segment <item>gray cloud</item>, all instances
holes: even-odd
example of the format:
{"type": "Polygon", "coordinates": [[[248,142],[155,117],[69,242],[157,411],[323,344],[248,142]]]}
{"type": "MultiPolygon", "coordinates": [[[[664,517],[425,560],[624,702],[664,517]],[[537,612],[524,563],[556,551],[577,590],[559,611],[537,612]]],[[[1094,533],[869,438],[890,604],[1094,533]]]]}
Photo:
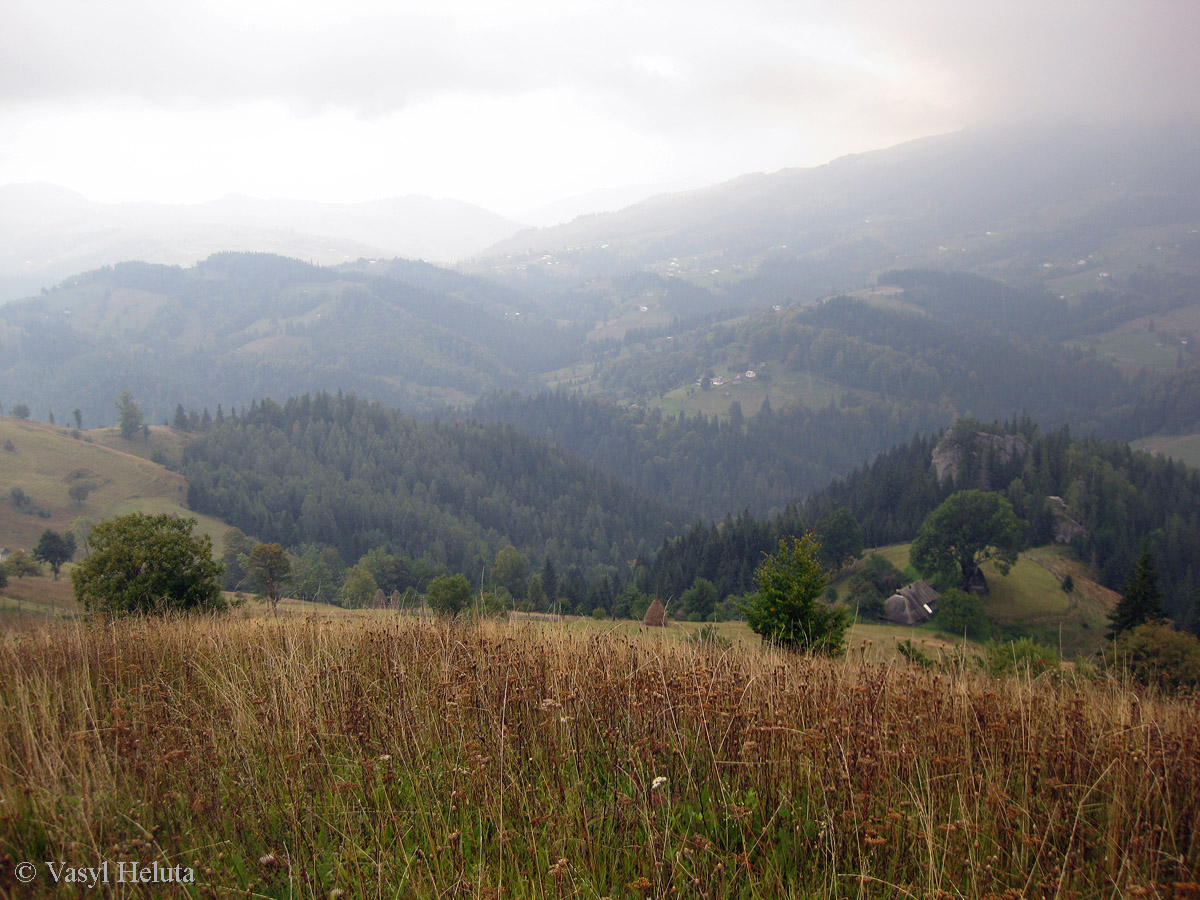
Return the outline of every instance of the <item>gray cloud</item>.
{"type": "Polygon", "coordinates": [[[1200,58],[1193,47],[1200,34],[1200,5],[1193,0],[991,0],[983,2],[852,0],[824,13],[793,3],[665,2],[641,5],[605,3],[522,7],[506,18],[461,5],[457,16],[393,5],[279,6],[269,15],[247,15],[257,4],[181,4],[120,0],[101,4],[60,0],[7,0],[0,37],[0,103],[136,100],[153,104],[218,104],[275,97],[297,108],[349,107],[369,116],[454,91],[506,93],[564,85],[626,104],[630,116],[654,120],[664,104],[685,115],[662,115],[666,120],[760,110],[766,114],[877,98],[945,106],[966,119],[1068,108],[1096,111],[1193,108],[1200,58]],[[900,72],[862,70],[798,53],[796,39],[815,27],[838,29],[868,59],[899,67],[900,72]],[[675,82],[634,67],[633,60],[655,56],[678,60],[685,77],[675,82]],[[919,74],[940,75],[949,87],[942,96],[917,97],[931,86],[919,74]]]}
{"type": "Polygon", "coordinates": [[[597,178],[600,160],[612,164],[608,184],[698,176],[729,177],[751,169],[804,164],[971,124],[1045,116],[1200,115],[1194,84],[1200,83],[1200,2],[1193,0],[845,0],[837,5],[798,0],[520,0],[453,0],[436,8],[422,0],[348,0],[340,6],[303,0],[209,0],[193,5],[144,0],[5,0],[0,8],[0,135],[0,161],[12,172],[47,170],[14,137],[19,127],[69,135],[77,119],[94,127],[109,109],[139,115],[140,132],[163,141],[144,153],[178,160],[180,120],[200,111],[207,132],[194,135],[206,150],[191,158],[192,171],[213,186],[236,168],[274,184],[279,155],[272,135],[245,133],[245,148],[229,146],[250,105],[266,101],[301,119],[286,121],[298,157],[296,171],[342,171],[381,190],[401,189],[400,168],[388,165],[388,141],[428,145],[407,157],[410,171],[433,175],[440,164],[479,177],[496,167],[545,191],[550,170],[557,168],[558,184],[597,178]],[[462,146],[474,136],[470,126],[447,118],[479,115],[494,109],[476,157],[463,157],[462,146]],[[385,129],[354,129],[356,146],[339,145],[346,114],[367,125],[392,119],[385,129]]]}

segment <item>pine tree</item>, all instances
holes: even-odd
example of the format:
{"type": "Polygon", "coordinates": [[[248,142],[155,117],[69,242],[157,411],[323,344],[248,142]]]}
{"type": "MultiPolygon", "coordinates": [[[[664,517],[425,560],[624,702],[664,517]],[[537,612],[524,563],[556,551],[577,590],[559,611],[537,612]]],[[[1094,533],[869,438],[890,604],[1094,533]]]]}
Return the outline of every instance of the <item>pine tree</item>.
{"type": "Polygon", "coordinates": [[[1162,595],[1159,588],[1157,571],[1147,546],[1143,545],[1142,552],[1132,576],[1126,584],[1124,595],[1109,616],[1110,627],[1106,635],[1110,640],[1131,629],[1146,622],[1162,619],[1162,595]]]}

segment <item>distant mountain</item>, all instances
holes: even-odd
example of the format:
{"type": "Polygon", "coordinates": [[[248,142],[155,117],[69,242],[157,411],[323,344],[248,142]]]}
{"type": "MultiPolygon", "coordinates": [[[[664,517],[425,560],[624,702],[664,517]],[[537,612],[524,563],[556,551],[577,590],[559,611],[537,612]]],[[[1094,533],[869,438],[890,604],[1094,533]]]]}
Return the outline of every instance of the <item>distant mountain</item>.
{"type": "Polygon", "coordinates": [[[368,257],[401,257],[442,261],[467,257],[522,227],[517,223],[465,203],[414,196],[351,204],[327,204],[290,200],[265,200],[236,196],[197,205],[133,204],[99,204],[58,186],[38,184],[0,186],[0,302],[29,296],[76,273],[131,260],[188,266],[217,252],[230,250],[277,253],[327,265],[368,257]]]}
{"type": "Polygon", "coordinates": [[[914,267],[967,270],[1045,286],[1066,294],[1087,288],[1101,272],[1126,271],[1142,266],[1200,269],[1200,122],[1177,123],[1117,129],[1060,124],[1039,129],[973,130],[923,139],[878,152],[848,156],[819,167],[749,175],[705,189],[655,197],[618,212],[583,217],[563,226],[523,231],[483,252],[479,264],[519,277],[530,270],[584,280],[645,270],[726,292],[730,306],[813,298],[869,283],[873,275],[885,269],[914,267]]]}
{"type": "Polygon", "coordinates": [[[574,361],[586,329],[558,325],[503,287],[423,263],[398,260],[332,268],[267,254],[223,253],[188,268],[128,262],[82,274],[37,297],[0,306],[0,403],[26,403],[38,419],[53,413],[63,422],[78,407],[89,427],[114,422],[114,398],[123,390],[131,391],[151,423],[163,422],[179,403],[197,408],[248,404],[257,397],[341,389],[410,410],[466,401],[497,388],[529,388],[533,375],[574,361]]]}
{"type": "Polygon", "coordinates": [[[632,185],[625,187],[594,190],[581,195],[561,199],[517,215],[519,220],[538,227],[559,225],[583,216],[623,209],[655,196],[703,187],[705,182],[693,178],[668,183],[632,185]]]}

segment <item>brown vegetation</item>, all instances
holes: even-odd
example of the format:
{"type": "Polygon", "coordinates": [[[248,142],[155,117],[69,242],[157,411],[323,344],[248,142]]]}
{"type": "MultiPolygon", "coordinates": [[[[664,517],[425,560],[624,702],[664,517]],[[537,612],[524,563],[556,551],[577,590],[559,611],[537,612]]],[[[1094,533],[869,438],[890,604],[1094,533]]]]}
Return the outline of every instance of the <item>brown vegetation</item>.
{"type": "Polygon", "coordinates": [[[576,634],[534,626],[464,626],[409,619],[336,623],[316,617],[305,620],[211,620],[60,624],[0,636],[0,893],[19,860],[129,860],[195,867],[195,896],[322,897],[799,897],[1195,897],[1200,859],[1200,713],[1194,701],[1136,695],[1121,684],[1027,678],[995,681],[971,672],[812,659],[767,651],[717,650],[661,639],[576,634]]]}

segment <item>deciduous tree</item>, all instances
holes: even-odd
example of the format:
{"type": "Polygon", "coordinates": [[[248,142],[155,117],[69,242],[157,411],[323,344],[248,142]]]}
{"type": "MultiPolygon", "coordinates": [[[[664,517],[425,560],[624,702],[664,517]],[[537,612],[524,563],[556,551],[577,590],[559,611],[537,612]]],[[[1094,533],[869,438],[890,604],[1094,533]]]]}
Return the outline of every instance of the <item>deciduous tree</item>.
{"type": "Polygon", "coordinates": [[[344,580],[338,594],[338,600],[341,605],[348,608],[365,608],[369,605],[375,593],[379,588],[373,576],[363,563],[359,562],[347,570],[344,580]]]}
{"type": "Polygon", "coordinates": [[[40,566],[22,549],[16,549],[10,556],[5,565],[8,573],[22,579],[26,576],[37,576],[42,574],[40,566]]]}
{"type": "Polygon", "coordinates": [[[680,601],[689,621],[695,621],[699,622],[708,621],[714,610],[718,601],[717,591],[712,582],[698,576],[691,586],[682,594],[680,601]]]}
{"type": "Polygon", "coordinates": [[[427,593],[427,599],[430,609],[440,616],[453,617],[467,608],[471,597],[471,585],[463,574],[437,576],[430,582],[427,593]]]}
{"type": "Polygon", "coordinates": [[[270,605],[273,613],[277,613],[277,606],[282,594],[283,589],[290,579],[292,570],[290,560],[280,544],[276,543],[260,543],[252,548],[248,556],[248,574],[258,588],[260,594],[270,605]]]}
{"type": "Polygon", "coordinates": [[[497,586],[506,588],[512,597],[519,599],[525,598],[527,587],[527,565],[519,551],[513,545],[508,545],[497,552],[493,569],[493,581],[497,586]]]}
{"type": "Polygon", "coordinates": [[[220,591],[221,566],[213,560],[209,536],[195,533],[196,521],[167,514],[153,515],[134,513],[98,523],[91,531],[88,541],[91,552],[88,558],[76,566],[71,574],[77,598],[89,612],[113,615],[219,611],[226,607],[220,591]]]}
{"type": "Polygon", "coordinates": [[[72,559],[76,550],[75,535],[69,532],[62,534],[49,529],[45,529],[34,548],[33,553],[34,558],[43,562],[51,567],[56,582],[61,566],[72,559]]]}
{"type": "Polygon", "coordinates": [[[1009,502],[997,493],[966,489],[952,494],[925,519],[911,548],[910,557],[913,566],[927,578],[956,582],[964,590],[969,590],[982,561],[991,560],[1002,575],[1006,575],[1016,561],[1023,537],[1022,525],[1009,502]]]}

